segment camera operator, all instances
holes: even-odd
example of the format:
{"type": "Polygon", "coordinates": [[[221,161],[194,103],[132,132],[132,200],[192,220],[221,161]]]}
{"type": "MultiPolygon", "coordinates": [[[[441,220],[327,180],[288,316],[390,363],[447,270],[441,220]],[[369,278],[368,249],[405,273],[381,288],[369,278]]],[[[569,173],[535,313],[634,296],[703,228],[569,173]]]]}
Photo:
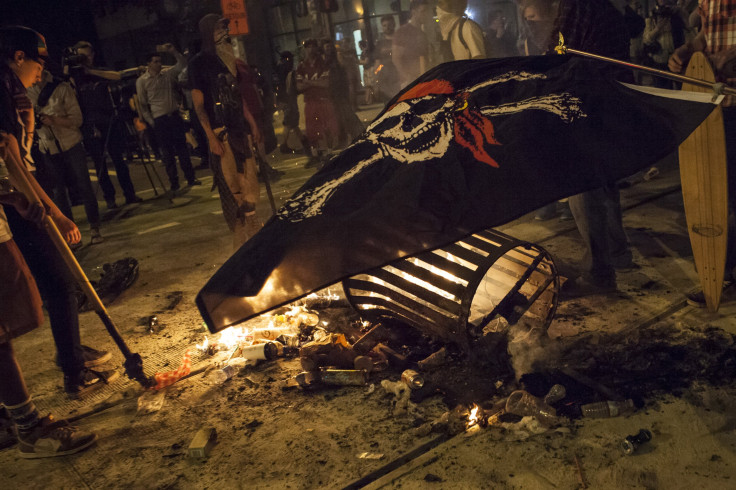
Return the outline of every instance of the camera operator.
{"type": "Polygon", "coordinates": [[[105,152],[109,154],[115,167],[119,184],[123,192],[127,205],[143,201],[136,194],[123,154],[125,149],[125,136],[128,132],[125,122],[119,114],[119,108],[112,96],[110,82],[121,80],[123,73],[94,68],[94,50],[92,45],[85,41],[80,41],[73,48],[74,56],[69,57],[68,68],[76,86],[79,102],[85,119],[81,129],[84,136],[84,144],[95,165],[98,181],[109,210],[118,207],[115,200],[115,189],[108,174],[105,152]]]}
{"type": "MultiPolygon", "coordinates": [[[[675,48],[685,43],[685,23],[683,13],[674,0],[658,0],[651,14],[646,20],[643,36],[643,48],[646,64],[659,69],[666,70],[669,57],[674,52],[675,48]]],[[[660,77],[651,77],[651,85],[661,88],[673,88],[673,82],[660,77]]]]}
{"type": "Polygon", "coordinates": [[[186,66],[186,58],[171,44],[157,45],[157,51],[147,55],[147,71],[135,81],[141,115],[154,131],[161,150],[163,160],[170,183],[171,192],[179,189],[179,182],[175,158],[178,157],[179,164],[190,186],[201,185],[201,181],[197,180],[191,162],[185,136],[187,130],[184,123],[179,114],[179,108],[181,100],[177,85],[177,77],[186,66]],[[162,68],[162,53],[171,53],[177,61],[174,66],[162,68]]]}
{"type": "Polygon", "coordinates": [[[104,241],[99,231],[100,221],[98,205],[91,183],[87,166],[87,156],[82,144],[83,137],[80,128],[83,120],[81,111],[74,91],[69,83],[55,77],[48,71],[43,71],[40,82],[28,89],[27,93],[32,102],[37,116],[36,133],[38,140],[38,147],[45,168],[50,175],[52,198],[65,216],[72,219],[71,200],[72,196],[78,196],[83,201],[87,217],[91,230],[91,243],[96,244],[104,241]]]}

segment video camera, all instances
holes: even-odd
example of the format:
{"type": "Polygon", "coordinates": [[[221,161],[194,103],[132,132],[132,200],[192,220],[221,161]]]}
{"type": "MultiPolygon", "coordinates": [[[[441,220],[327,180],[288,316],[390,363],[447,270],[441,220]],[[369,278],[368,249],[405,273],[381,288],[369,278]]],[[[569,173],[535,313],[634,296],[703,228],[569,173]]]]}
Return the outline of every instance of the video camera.
{"type": "Polygon", "coordinates": [[[63,50],[62,55],[62,66],[73,68],[79,67],[84,64],[86,60],[86,56],[84,54],[80,54],[76,48],[72,47],[68,47],[63,50]]]}

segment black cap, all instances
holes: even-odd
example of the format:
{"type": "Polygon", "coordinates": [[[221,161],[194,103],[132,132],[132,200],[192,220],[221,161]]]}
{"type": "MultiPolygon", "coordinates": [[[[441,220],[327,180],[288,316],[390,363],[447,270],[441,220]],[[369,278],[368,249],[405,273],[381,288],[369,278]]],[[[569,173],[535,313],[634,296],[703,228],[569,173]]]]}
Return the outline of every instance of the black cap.
{"type": "Polygon", "coordinates": [[[39,33],[32,29],[21,26],[6,26],[0,28],[0,52],[5,57],[12,56],[15,51],[23,51],[27,57],[36,61],[44,60],[48,60],[48,53],[45,38],[39,33]]]}

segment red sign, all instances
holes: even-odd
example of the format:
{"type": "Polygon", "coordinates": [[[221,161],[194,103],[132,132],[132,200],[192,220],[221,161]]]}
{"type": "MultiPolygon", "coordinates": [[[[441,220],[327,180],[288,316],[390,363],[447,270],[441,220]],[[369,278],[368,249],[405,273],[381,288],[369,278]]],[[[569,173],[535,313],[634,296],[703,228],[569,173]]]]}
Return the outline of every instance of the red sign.
{"type": "Polygon", "coordinates": [[[249,34],[249,29],[245,4],[245,0],[221,0],[221,4],[223,15],[226,18],[230,20],[229,27],[229,33],[232,35],[245,35],[249,34]]]}

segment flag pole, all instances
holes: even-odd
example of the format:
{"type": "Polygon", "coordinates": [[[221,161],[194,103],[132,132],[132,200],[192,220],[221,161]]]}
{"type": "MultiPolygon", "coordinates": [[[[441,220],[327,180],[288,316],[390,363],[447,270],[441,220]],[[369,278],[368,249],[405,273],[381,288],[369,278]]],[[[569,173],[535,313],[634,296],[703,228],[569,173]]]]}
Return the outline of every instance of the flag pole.
{"type": "Polygon", "coordinates": [[[678,74],[671,72],[632,63],[584,51],[569,48],[564,45],[564,39],[561,33],[559,35],[559,44],[555,47],[555,51],[559,54],[573,54],[614,64],[675,81],[712,89],[715,95],[736,95],[736,89],[729,87],[721,82],[711,82],[678,74]]]}

